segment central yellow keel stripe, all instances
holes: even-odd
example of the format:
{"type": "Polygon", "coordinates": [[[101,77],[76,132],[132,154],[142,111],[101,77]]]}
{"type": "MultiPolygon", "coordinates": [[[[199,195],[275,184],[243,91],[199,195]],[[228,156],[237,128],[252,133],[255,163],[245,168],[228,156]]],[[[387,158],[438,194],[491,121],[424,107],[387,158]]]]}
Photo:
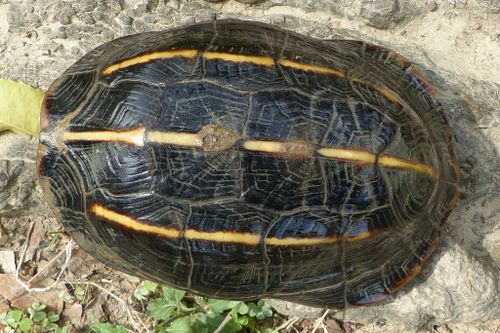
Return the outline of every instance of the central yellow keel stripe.
{"type": "Polygon", "coordinates": [[[268,153],[282,154],[286,153],[285,149],[280,141],[264,141],[248,140],[243,143],[243,147],[247,150],[268,153]]]}
{"type": "Polygon", "coordinates": [[[198,137],[197,133],[179,132],[169,132],[155,131],[147,132],[147,141],[154,142],[159,144],[174,145],[190,147],[197,147],[202,145],[197,138],[198,137]]]}
{"type": "Polygon", "coordinates": [[[431,167],[421,163],[418,163],[398,158],[391,156],[383,155],[379,157],[378,162],[381,165],[388,168],[392,168],[409,170],[413,170],[420,173],[424,174],[434,180],[438,178],[437,172],[431,167]]]}
{"type": "Polygon", "coordinates": [[[357,161],[366,164],[374,164],[376,160],[376,155],[370,152],[361,150],[338,148],[326,147],[324,148],[320,148],[318,151],[319,154],[324,157],[345,160],[353,161],[357,161]]]}
{"type": "Polygon", "coordinates": [[[62,134],[62,138],[64,142],[73,141],[100,142],[120,142],[140,146],[144,145],[145,132],[146,132],[144,127],[140,127],[135,129],[129,130],[117,131],[109,130],[99,131],[95,131],[75,132],[67,131],[62,134]]]}
{"type": "Polygon", "coordinates": [[[243,148],[247,150],[252,151],[274,154],[284,155],[287,157],[309,157],[313,155],[314,150],[314,146],[310,143],[302,141],[285,141],[247,140],[243,142],[243,148]]]}

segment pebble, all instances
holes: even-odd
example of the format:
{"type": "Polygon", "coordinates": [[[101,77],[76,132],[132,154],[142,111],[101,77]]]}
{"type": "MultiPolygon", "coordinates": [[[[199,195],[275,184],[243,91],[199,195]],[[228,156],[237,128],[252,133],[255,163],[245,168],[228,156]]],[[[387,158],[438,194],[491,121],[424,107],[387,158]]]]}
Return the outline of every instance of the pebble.
{"type": "Polygon", "coordinates": [[[260,2],[263,2],[263,0],[235,0],[241,3],[253,5],[254,4],[256,4],[260,2]]]}
{"type": "Polygon", "coordinates": [[[40,27],[41,23],[40,19],[37,14],[34,13],[34,7],[30,5],[12,5],[8,7],[7,16],[7,23],[12,27],[40,27]]]}
{"type": "Polygon", "coordinates": [[[72,18],[76,13],[75,9],[69,3],[63,2],[64,3],[60,3],[53,7],[52,21],[54,22],[58,22],[64,25],[68,25],[72,23],[72,18]]]}
{"type": "Polygon", "coordinates": [[[7,173],[5,169],[3,167],[1,168],[0,169],[0,191],[3,191],[7,186],[9,182],[9,178],[7,173]]]}
{"type": "Polygon", "coordinates": [[[95,24],[95,20],[94,19],[91,15],[86,13],[87,14],[83,14],[80,19],[81,19],[82,22],[88,25],[92,25],[95,24]]]}
{"type": "Polygon", "coordinates": [[[438,5],[437,5],[436,1],[435,1],[432,0],[427,3],[427,7],[428,11],[433,12],[437,10],[438,9],[438,5]]]}
{"type": "Polygon", "coordinates": [[[376,28],[383,29],[387,29],[391,24],[395,18],[397,13],[399,9],[397,2],[394,0],[385,0],[377,1],[365,0],[361,0],[360,9],[359,13],[361,17],[365,19],[367,24],[376,28]]]}
{"type": "Polygon", "coordinates": [[[130,26],[133,22],[133,18],[126,14],[122,13],[120,13],[116,18],[120,25],[125,26],[130,26]]]}
{"type": "Polygon", "coordinates": [[[65,39],[67,38],[66,27],[64,26],[62,26],[57,29],[57,30],[52,33],[51,38],[52,39],[65,39]]]}

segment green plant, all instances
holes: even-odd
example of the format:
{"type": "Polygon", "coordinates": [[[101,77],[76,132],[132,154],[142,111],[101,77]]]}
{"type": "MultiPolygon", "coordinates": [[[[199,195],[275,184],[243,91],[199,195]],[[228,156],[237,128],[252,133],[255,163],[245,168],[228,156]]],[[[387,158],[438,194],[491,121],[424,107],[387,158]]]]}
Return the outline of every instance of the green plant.
{"type": "Polygon", "coordinates": [[[73,292],[74,297],[78,300],[78,301],[83,302],[85,298],[87,293],[87,287],[80,284],[77,284],[74,289],[73,292]]]}
{"type": "Polygon", "coordinates": [[[137,300],[142,301],[146,299],[151,293],[155,291],[158,285],[156,283],[149,281],[144,281],[140,283],[140,285],[135,289],[134,294],[134,296],[137,300]]]}
{"type": "Polygon", "coordinates": [[[6,326],[3,332],[29,332],[33,323],[32,319],[27,318],[24,312],[20,310],[14,309],[15,310],[10,310],[0,319],[0,323],[6,326]]]}
{"type": "Polygon", "coordinates": [[[55,248],[59,245],[62,239],[62,234],[63,233],[55,231],[57,232],[50,232],[48,233],[49,247],[50,248],[54,249],[55,248]]]}
{"type": "MultiPolygon", "coordinates": [[[[264,320],[273,316],[272,308],[266,301],[260,300],[255,303],[251,302],[247,303],[239,301],[231,301],[186,295],[184,291],[167,287],[162,287],[159,297],[152,298],[146,306],[146,314],[157,321],[154,328],[156,333],[209,333],[214,331],[223,325],[221,333],[228,333],[239,332],[243,330],[248,332],[263,333],[277,333],[277,331],[264,327],[264,320]]],[[[148,291],[151,295],[155,290],[149,287],[148,291]]],[[[140,294],[144,296],[142,292],[140,294]]]]}
{"type": "Polygon", "coordinates": [[[124,327],[119,325],[113,325],[109,323],[95,323],[97,324],[92,324],[87,332],[90,333],[126,333],[130,332],[124,327]]]}
{"type": "Polygon", "coordinates": [[[57,323],[60,319],[59,315],[52,311],[46,312],[46,305],[38,302],[36,302],[25,312],[18,309],[9,310],[0,320],[0,322],[7,327],[2,331],[6,333],[23,332],[28,332],[33,333],[44,332],[67,333],[67,326],[60,327],[57,323]]]}

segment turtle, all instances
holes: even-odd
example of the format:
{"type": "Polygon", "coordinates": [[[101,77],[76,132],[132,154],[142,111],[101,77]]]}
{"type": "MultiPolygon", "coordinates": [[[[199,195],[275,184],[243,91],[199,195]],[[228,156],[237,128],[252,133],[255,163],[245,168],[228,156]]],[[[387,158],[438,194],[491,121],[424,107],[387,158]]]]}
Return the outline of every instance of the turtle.
{"type": "Polygon", "coordinates": [[[406,58],[388,49],[356,40],[320,40],[264,23],[228,19],[197,23],[159,32],[145,32],[113,40],[95,48],[69,67],[50,87],[43,101],[37,163],[37,172],[43,193],[53,212],[79,246],[104,263],[123,272],[182,289],[195,294],[226,299],[251,300],[264,297],[287,300],[306,305],[334,309],[373,304],[389,297],[415,278],[437,246],[446,220],[459,198],[458,183],[460,177],[450,125],[429,81],[406,58]]]}

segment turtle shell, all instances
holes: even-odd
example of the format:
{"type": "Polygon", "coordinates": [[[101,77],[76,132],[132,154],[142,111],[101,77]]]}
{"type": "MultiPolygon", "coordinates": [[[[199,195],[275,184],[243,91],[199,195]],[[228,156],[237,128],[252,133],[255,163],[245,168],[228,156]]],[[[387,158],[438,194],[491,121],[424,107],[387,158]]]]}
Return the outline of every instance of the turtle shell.
{"type": "Polygon", "coordinates": [[[246,300],[262,297],[278,298],[319,307],[339,308],[376,302],[397,291],[416,276],[437,244],[445,220],[458,199],[457,180],[459,176],[447,120],[427,81],[407,60],[392,51],[357,41],[340,40],[322,41],[260,23],[226,20],[191,25],[163,32],[148,32],[113,40],[94,49],[69,68],[49,89],[44,100],[37,172],[46,198],[70,235],[84,249],[103,262],[122,271],[212,297],[246,300]]]}

